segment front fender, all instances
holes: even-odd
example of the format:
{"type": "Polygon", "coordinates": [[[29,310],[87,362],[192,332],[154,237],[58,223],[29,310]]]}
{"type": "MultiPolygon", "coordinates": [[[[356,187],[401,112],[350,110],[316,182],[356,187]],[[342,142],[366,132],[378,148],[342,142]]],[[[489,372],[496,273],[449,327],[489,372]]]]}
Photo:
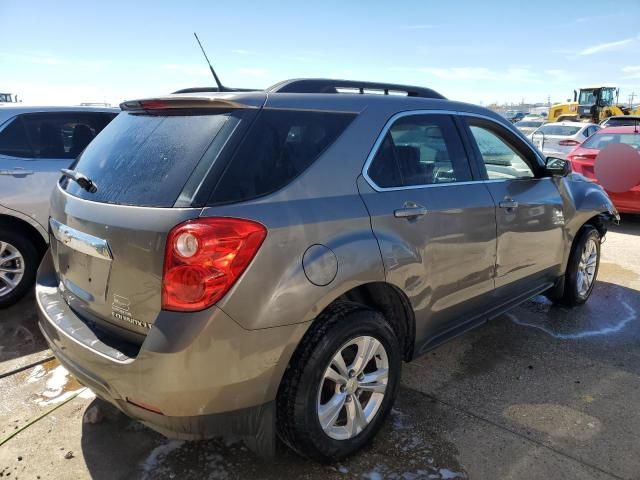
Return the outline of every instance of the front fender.
{"type": "MultiPolygon", "coordinates": [[[[618,223],[620,219],[619,213],[602,187],[579,174],[572,173],[565,177],[558,177],[558,187],[563,198],[565,207],[565,230],[567,237],[568,245],[572,245],[575,238],[581,228],[588,222],[592,221],[603,235],[609,224],[618,223]]],[[[566,266],[571,249],[567,248],[564,257],[564,266],[566,266]]]]}

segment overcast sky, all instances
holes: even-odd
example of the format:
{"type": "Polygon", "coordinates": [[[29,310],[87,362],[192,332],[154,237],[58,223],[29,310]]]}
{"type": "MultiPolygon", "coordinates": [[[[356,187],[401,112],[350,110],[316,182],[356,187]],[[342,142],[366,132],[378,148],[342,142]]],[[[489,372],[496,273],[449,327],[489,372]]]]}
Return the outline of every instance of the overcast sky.
{"type": "Polygon", "coordinates": [[[640,102],[640,0],[592,1],[399,1],[384,2],[314,1],[245,2],[241,1],[119,2],[64,1],[0,0],[0,92],[18,93],[27,103],[52,104],[76,104],[82,102],[119,102],[123,100],[166,93],[183,87],[212,85],[212,79],[191,32],[197,31],[222,81],[229,86],[262,88],[290,77],[327,77],[407,83],[435,88],[449,98],[477,103],[534,101],[561,101],[571,96],[575,87],[607,83],[621,87],[620,100],[626,102],[632,90],[640,102]]]}

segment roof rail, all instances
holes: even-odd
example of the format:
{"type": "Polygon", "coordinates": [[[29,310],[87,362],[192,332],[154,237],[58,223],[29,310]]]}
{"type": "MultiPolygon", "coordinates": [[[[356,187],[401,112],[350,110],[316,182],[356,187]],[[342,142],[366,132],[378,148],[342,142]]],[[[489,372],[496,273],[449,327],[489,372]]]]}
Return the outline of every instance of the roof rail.
{"type": "Polygon", "coordinates": [[[439,93],[429,88],[411,86],[398,84],[345,80],[323,79],[292,79],[278,83],[265,90],[268,92],[273,93],[277,92],[282,93],[356,93],[363,94],[367,93],[389,95],[403,95],[411,97],[416,97],[442,99],[447,99],[439,93]]]}
{"type": "MultiPolygon", "coordinates": [[[[218,87],[193,87],[189,88],[185,88],[171,93],[176,94],[192,93],[205,92],[218,92],[220,91],[218,87]]],[[[261,89],[256,89],[234,88],[228,88],[226,86],[222,93],[231,92],[246,92],[261,91],[261,89]]]]}

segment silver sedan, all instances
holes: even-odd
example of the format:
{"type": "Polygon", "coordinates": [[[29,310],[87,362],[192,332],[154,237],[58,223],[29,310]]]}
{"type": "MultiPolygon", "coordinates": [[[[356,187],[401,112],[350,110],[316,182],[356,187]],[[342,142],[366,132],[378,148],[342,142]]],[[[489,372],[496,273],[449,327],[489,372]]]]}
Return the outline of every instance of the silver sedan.
{"type": "Polygon", "coordinates": [[[528,136],[532,141],[546,156],[566,159],[567,155],[594,133],[600,129],[598,125],[590,123],[574,122],[558,122],[543,125],[528,136]]]}

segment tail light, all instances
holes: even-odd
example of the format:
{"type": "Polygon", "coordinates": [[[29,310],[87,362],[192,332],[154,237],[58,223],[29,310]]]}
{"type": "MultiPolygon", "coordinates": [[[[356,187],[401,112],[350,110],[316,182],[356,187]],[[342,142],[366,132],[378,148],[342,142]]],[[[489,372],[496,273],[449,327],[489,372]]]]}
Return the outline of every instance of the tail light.
{"type": "Polygon", "coordinates": [[[581,142],[574,140],[562,140],[557,143],[561,146],[576,146],[581,144],[581,142]]]}
{"type": "Polygon", "coordinates": [[[176,226],[169,232],[165,249],[162,289],[162,306],[163,310],[182,311],[195,311],[202,310],[212,305],[225,295],[244,271],[254,257],[266,237],[267,231],[263,225],[249,220],[219,217],[191,220],[176,226]]]}

